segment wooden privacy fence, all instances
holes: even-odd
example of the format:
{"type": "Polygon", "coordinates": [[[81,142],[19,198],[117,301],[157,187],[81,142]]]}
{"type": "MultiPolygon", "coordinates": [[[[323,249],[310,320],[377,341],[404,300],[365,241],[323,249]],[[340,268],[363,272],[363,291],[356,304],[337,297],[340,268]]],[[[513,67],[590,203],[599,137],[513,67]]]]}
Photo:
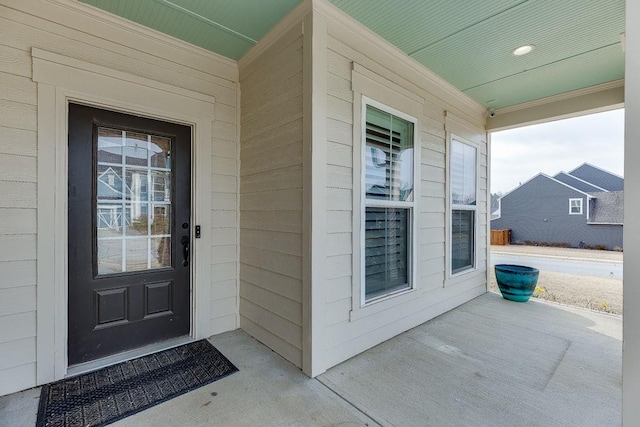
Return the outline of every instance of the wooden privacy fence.
{"type": "Polygon", "coordinates": [[[504,230],[491,230],[490,243],[492,245],[510,245],[510,232],[509,228],[504,230]]]}

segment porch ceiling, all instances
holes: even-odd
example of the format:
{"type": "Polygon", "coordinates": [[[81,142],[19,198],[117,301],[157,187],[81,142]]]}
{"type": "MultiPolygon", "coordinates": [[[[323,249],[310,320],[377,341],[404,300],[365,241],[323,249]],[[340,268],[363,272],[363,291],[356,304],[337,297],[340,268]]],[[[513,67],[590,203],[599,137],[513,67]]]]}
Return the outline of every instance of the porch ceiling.
{"type": "MultiPolygon", "coordinates": [[[[624,57],[620,35],[625,29],[625,0],[566,0],[560,1],[532,0],[467,0],[445,1],[404,0],[398,1],[376,0],[328,0],[333,4],[442,77],[485,107],[498,109],[570,91],[618,80],[624,78],[624,57]],[[515,48],[527,44],[536,46],[531,54],[518,57],[511,54],[515,48]]],[[[136,0],[79,0],[230,58],[238,59],[254,45],[286,14],[298,4],[301,0],[136,0]]]]}

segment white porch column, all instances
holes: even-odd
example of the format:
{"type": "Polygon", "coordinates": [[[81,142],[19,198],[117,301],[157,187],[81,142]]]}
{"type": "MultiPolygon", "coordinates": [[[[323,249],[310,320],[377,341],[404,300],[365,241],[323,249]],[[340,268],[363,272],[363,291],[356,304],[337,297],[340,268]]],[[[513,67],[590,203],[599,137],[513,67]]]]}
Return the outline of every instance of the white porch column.
{"type": "Polygon", "coordinates": [[[640,426],[640,261],[640,172],[637,163],[640,158],[640,1],[626,0],[626,54],[625,77],[625,177],[624,228],[624,311],[623,338],[623,425],[628,426],[640,426]]]}

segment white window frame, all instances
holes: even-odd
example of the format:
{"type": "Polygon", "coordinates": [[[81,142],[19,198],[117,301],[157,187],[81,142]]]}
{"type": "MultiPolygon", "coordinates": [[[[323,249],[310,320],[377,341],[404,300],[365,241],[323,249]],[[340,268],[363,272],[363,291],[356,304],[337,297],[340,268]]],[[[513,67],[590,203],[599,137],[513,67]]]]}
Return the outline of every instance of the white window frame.
{"type": "Polygon", "coordinates": [[[420,142],[422,130],[421,119],[424,115],[425,99],[419,95],[403,86],[387,79],[355,62],[352,65],[351,79],[353,94],[353,188],[352,239],[352,287],[351,310],[349,314],[349,322],[356,322],[390,310],[400,310],[403,305],[420,298],[420,266],[417,261],[420,244],[420,215],[421,205],[420,170],[422,146],[420,142]],[[381,109],[402,118],[410,118],[414,125],[414,214],[412,218],[412,268],[410,273],[412,281],[412,288],[365,303],[362,271],[364,251],[362,244],[361,227],[364,219],[362,214],[357,214],[363,212],[362,173],[363,162],[361,158],[364,152],[362,147],[365,137],[362,127],[366,118],[366,110],[363,104],[376,105],[376,101],[381,109]]]}
{"type": "Polygon", "coordinates": [[[415,290],[416,280],[415,274],[417,258],[416,241],[416,219],[417,205],[416,200],[420,195],[416,193],[417,185],[417,177],[419,173],[417,152],[419,151],[418,120],[414,117],[394,108],[362,95],[362,114],[360,122],[361,129],[360,170],[360,248],[362,248],[360,263],[360,275],[361,279],[360,294],[360,306],[363,307],[415,290]],[[366,162],[366,122],[367,110],[369,106],[390,114],[413,124],[413,145],[414,149],[413,180],[413,202],[366,199],[366,183],[365,178],[366,170],[364,166],[366,162]],[[369,207],[392,208],[409,209],[409,221],[407,233],[408,246],[407,267],[408,286],[367,300],[366,295],[366,282],[365,265],[366,261],[365,246],[365,235],[366,209],[369,207]]]}
{"type": "Polygon", "coordinates": [[[478,201],[480,193],[479,183],[480,169],[480,145],[452,133],[448,133],[447,138],[447,191],[446,195],[447,199],[447,243],[446,247],[447,269],[447,274],[450,279],[470,274],[478,271],[478,249],[479,245],[478,238],[479,224],[478,205],[478,201]],[[476,201],[476,205],[458,205],[453,203],[453,199],[451,194],[452,188],[451,184],[452,180],[452,169],[451,165],[452,159],[452,146],[455,141],[467,145],[475,149],[475,181],[476,201]],[[468,210],[474,212],[473,231],[473,266],[454,273],[453,268],[452,246],[453,240],[453,228],[452,223],[454,210],[468,210]]]}
{"type": "Polygon", "coordinates": [[[569,201],[569,214],[572,215],[582,215],[583,213],[583,199],[581,198],[570,198],[569,201]],[[572,204],[575,200],[579,202],[579,212],[573,212],[573,208],[572,204]]]}

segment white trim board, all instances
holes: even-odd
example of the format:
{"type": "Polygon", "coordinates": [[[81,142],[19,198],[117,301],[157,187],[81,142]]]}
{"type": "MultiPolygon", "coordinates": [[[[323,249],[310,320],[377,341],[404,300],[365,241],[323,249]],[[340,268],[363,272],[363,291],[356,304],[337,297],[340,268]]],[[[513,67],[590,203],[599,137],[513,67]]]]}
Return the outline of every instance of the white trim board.
{"type": "Polygon", "coordinates": [[[68,374],[67,351],[67,149],[68,105],[70,101],[192,126],[193,155],[192,176],[193,199],[192,223],[203,225],[202,239],[194,240],[194,258],[192,276],[192,308],[191,337],[197,339],[210,336],[211,327],[211,236],[206,231],[211,223],[211,140],[215,98],[176,88],[171,88],[153,81],[33,48],[33,79],[38,85],[38,170],[37,329],[37,346],[36,365],[37,385],[63,378],[68,374]]]}
{"type": "Polygon", "coordinates": [[[624,80],[617,80],[611,82],[536,100],[496,110],[494,116],[487,118],[486,130],[493,132],[500,131],[531,125],[550,122],[590,114],[624,108],[624,80]]]}
{"type": "Polygon", "coordinates": [[[304,146],[303,163],[303,262],[302,309],[303,313],[302,368],[305,374],[314,377],[326,371],[326,363],[323,351],[326,340],[326,313],[324,305],[326,300],[326,289],[323,285],[326,281],[326,239],[327,191],[325,186],[327,169],[326,161],[327,139],[326,115],[327,109],[327,68],[326,55],[327,37],[326,22],[310,13],[305,16],[303,23],[303,142],[304,146]]]}
{"type": "Polygon", "coordinates": [[[231,82],[238,82],[238,74],[236,61],[150,28],[76,0],[46,0],[40,2],[17,0],[5,0],[6,6],[37,16],[46,16],[49,21],[66,24],[71,16],[75,28],[81,31],[97,35],[125,46],[129,46],[158,57],[165,57],[178,64],[198,64],[197,68],[202,71],[213,69],[219,70],[224,77],[231,82]],[[113,26],[120,30],[114,32],[113,26]],[[167,48],[171,50],[170,54],[167,53],[167,48]]]}

